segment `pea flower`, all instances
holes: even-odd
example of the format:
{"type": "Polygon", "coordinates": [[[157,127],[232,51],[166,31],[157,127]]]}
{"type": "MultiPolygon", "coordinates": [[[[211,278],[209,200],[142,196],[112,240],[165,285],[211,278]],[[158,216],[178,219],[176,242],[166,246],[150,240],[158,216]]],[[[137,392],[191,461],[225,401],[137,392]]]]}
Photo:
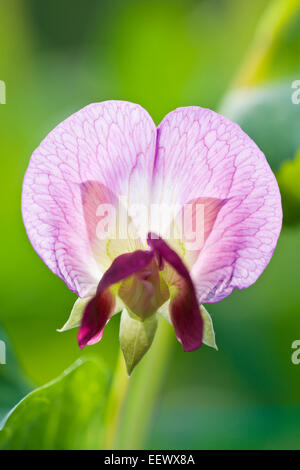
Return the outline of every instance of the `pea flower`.
{"type": "Polygon", "coordinates": [[[121,311],[120,341],[129,374],[151,345],[157,326],[157,313],[173,324],[176,336],[185,351],[195,350],[205,343],[216,348],[212,321],[203,304],[218,302],[232,293],[234,288],[243,289],[254,283],[266,267],[273,253],[281,229],[282,215],[280,193],[274,176],[262,152],[238,125],[210,110],[197,107],[180,108],[168,114],[157,128],[148,113],[139,105],[120,101],[109,101],[89,105],[71,116],[54,129],[33,153],[24,180],[22,200],[22,213],[28,236],[35,250],[50,269],[62,279],[79,297],[63,330],[79,326],[78,341],[81,348],[99,341],[111,316],[121,311]]]}

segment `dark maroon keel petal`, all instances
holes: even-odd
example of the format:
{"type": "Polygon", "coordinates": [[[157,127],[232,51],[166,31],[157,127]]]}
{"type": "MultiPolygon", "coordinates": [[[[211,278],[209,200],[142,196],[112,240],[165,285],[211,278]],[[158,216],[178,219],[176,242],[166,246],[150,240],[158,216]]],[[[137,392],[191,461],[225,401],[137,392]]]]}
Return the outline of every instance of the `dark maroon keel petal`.
{"type": "Polygon", "coordinates": [[[163,239],[154,234],[148,233],[148,244],[153,250],[158,260],[162,260],[171,265],[178,275],[178,279],[174,287],[178,290],[170,302],[170,317],[175,330],[176,337],[182,344],[184,351],[192,351],[199,348],[202,344],[203,328],[203,322],[193,283],[189,273],[185,265],[175,251],[171,249],[163,239]]]}
{"type": "Polygon", "coordinates": [[[78,342],[81,349],[88,344],[93,344],[97,342],[102,338],[104,327],[114,312],[115,302],[115,296],[110,292],[109,287],[119,282],[146,267],[152,260],[154,256],[153,251],[146,251],[138,250],[134,252],[121,255],[114,260],[109,269],[105,272],[98,285],[97,292],[95,296],[88,304],[85,309],[78,335],[78,342]]]}
{"type": "Polygon", "coordinates": [[[126,253],[119,256],[114,260],[109,269],[105,272],[98,285],[97,292],[99,292],[106,289],[112,285],[117,283],[137,272],[143,269],[152,261],[154,254],[152,251],[146,251],[138,250],[131,253],[126,253]]]}
{"type": "Polygon", "coordinates": [[[200,348],[202,344],[203,330],[203,322],[198,303],[190,289],[186,284],[170,302],[170,316],[178,341],[182,344],[184,351],[189,352],[200,348]]]}
{"type": "Polygon", "coordinates": [[[99,341],[102,337],[104,328],[114,311],[115,303],[115,298],[108,289],[97,294],[88,304],[85,309],[80,328],[77,337],[79,346],[82,350],[87,344],[93,344],[99,341]]]}
{"type": "Polygon", "coordinates": [[[194,288],[192,281],[189,274],[188,270],[177,253],[172,249],[169,246],[162,238],[150,232],[147,239],[148,245],[152,248],[160,263],[161,264],[163,260],[171,265],[177,272],[181,277],[185,278],[187,282],[191,284],[192,288],[194,288]]]}

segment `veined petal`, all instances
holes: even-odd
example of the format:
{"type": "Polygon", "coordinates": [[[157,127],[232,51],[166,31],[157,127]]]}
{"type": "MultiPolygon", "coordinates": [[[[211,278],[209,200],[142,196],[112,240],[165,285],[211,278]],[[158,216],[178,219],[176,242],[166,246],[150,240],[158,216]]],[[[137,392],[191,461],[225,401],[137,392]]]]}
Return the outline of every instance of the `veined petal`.
{"type": "Polygon", "coordinates": [[[107,188],[117,197],[121,196],[125,197],[130,208],[135,203],[147,205],[149,201],[156,144],[156,127],[147,112],[139,106],[131,103],[116,101],[109,101],[89,105],[68,118],[54,129],[42,142],[32,155],[24,180],[22,199],[22,210],[24,222],[28,236],[34,248],[49,268],[63,280],[71,290],[76,291],[81,298],[94,294],[102,272],[94,252],[90,245],[89,230],[86,224],[86,214],[83,206],[82,191],[87,182],[95,181],[107,188]]]}
{"type": "Polygon", "coordinates": [[[124,253],[135,251],[144,247],[133,221],[129,215],[127,209],[119,198],[108,188],[96,181],[88,181],[81,184],[81,194],[85,223],[92,252],[95,259],[102,272],[107,270],[115,258],[124,253]]]}
{"type": "Polygon", "coordinates": [[[170,292],[170,302],[169,306],[170,318],[175,330],[176,337],[182,345],[185,351],[192,351],[200,347],[202,343],[203,329],[203,320],[201,316],[194,286],[188,271],[178,254],[168,246],[166,242],[161,237],[157,238],[154,234],[149,234],[148,239],[148,243],[154,251],[158,258],[163,260],[168,266],[169,271],[168,276],[168,284],[170,292]]]}
{"type": "MultiPolygon", "coordinates": [[[[265,268],[273,253],[280,232],[282,219],[281,198],[276,180],[263,154],[253,141],[242,131],[238,125],[212,111],[198,107],[188,107],[175,110],[166,116],[158,128],[158,142],[153,179],[152,202],[156,204],[183,205],[198,198],[214,198],[227,201],[218,212],[211,230],[192,268],[191,275],[196,288],[199,303],[216,302],[230,294],[234,288],[244,288],[254,283],[265,268]]],[[[151,226],[151,230],[157,232],[158,228],[151,226]]]]}
{"type": "Polygon", "coordinates": [[[180,255],[190,270],[197,259],[205,243],[213,228],[215,221],[220,210],[227,201],[226,199],[210,198],[203,198],[201,197],[184,204],[179,212],[173,220],[162,238],[180,255]]]}

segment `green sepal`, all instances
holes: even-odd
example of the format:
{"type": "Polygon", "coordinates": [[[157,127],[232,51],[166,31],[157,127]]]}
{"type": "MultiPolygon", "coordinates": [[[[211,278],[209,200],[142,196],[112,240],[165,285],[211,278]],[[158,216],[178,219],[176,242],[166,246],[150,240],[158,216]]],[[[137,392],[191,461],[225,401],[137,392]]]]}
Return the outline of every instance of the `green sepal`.
{"type": "Polygon", "coordinates": [[[215,334],[213,326],[212,320],[209,313],[207,311],[203,305],[200,306],[200,310],[203,320],[204,324],[203,335],[203,343],[217,350],[218,350],[215,339],[215,334]]]}
{"type": "Polygon", "coordinates": [[[157,327],[157,313],[147,318],[143,321],[139,318],[128,313],[127,309],[123,309],[121,317],[120,330],[120,343],[126,365],[128,375],[131,375],[133,370],[148,350],[151,345],[154,338],[157,327]]]}
{"type": "MultiPolygon", "coordinates": [[[[94,297],[92,296],[84,298],[78,298],[75,302],[69,317],[67,321],[61,329],[57,329],[58,332],[63,332],[80,326],[84,311],[89,301],[94,297]]],[[[121,300],[116,296],[116,302],[115,309],[113,314],[120,312],[123,308],[123,304],[121,300]]]]}
{"type": "Polygon", "coordinates": [[[90,300],[92,299],[92,296],[84,298],[78,298],[75,302],[69,317],[67,321],[63,326],[62,328],[57,330],[59,332],[63,332],[73,328],[81,326],[80,325],[81,321],[85,308],[90,300]]]}

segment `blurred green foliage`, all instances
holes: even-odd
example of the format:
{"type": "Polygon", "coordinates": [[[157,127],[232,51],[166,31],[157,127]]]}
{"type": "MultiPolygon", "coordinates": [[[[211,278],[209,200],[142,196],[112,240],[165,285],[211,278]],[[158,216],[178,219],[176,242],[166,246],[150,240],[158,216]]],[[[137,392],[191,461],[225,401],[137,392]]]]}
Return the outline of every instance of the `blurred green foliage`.
{"type": "Polygon", "coordinates": [[[0,432],[0,449],[22,449],[26,450],[34,448],[35,450],[94,449],[101,448],[101,431],[108,386],[108,375],[99,360],[79,360],[62,375],[50,383],[34,390],[21,401],[8,417],[3,428],[0,432]]]}
{"type": "Polygon", "coordinates": [[[291,86],[291,81],[277,85],[272,85],[242,89],[229,94],[222,106],[220,112],[239,124],[242,128],[257,144],[266,155],[269,163],[275,173],[279,170],[283,162],[287,159],[292,159],[300,146],[300,107],[292,102],[292,94],[294,91],[291,86]]]}
{"type": "Polygon", "coordinates": [[[300,151],[298,151],[294,159],[286,160],[283,164],[277,177],[279,185],[281,189],[283,206],[285,209],[284,215],[287,223],[291,224],[300,222],[300,183],[300,151]]]}
{"type": "MultiPolygon", "coordinates": [[[[39,387],[56,377],[82,354],[76,344],[76,330],[60,334],[55,331],[65,323],[76,297],[44,265],[32,249],[23,226],[20,208],[22,180],[32,151],[56,124],[73,112],[91,102],[109,99],[122,99],[137,102],[144,106],[158,123],[165,114],[178,106],[199,105],[217,110],[247,52],[261,14],[270,1],[264,0],[164,0],[92,1],[87,2],[62,0],[43,2],[36,0],[0,1],[0,42],[1,46],[0,79],[7,83],[7,105],[0,105],[1,161],[2,254],[0,320],[24,372],[39,387]]],[[[299,447],[299,428],[296,421],[300,410],[298,387],[300,368],[291,363],[291,344],[299,335],[300,231],[298,226],[284,228],[272,261],[257,283],[245,291],[235,293],[220,303],[206,306],[214,321],[219,353],[204,347],[199,351],[184,354],[174,336],[172,356],[157,403],[146,447],[171,448],[242,448],[299,447]]],[[[265,147],[267,159],[276,154],[276,170],[283,158],[294,158],[298,135],[294,138],[300,118],[300,106],[293,105],[291,120],[285,126],[278,125],[286,106],[292,106],[287,91],[276,110],[267,117],[263,106],[252,119],[253,130],[259,123],[258,138],[265,147]]],[[[300,20],[296,17],[284,30],[272,53],[262,84],[282,80],[287,83],[300,78],[300,20]]],[[[12,378],[8,389],[6,375],[14,378],[15,362],[8,355],[8,363],[0,366],[0,411],[16,403],[28,389],[26,381],[12,378]]],[[[115,316],[108,325],[101,343],[93,347],[93,353],[112,369],[118,349],[118,328],[119,316],[115,316]]],[[[283,169],[282,183],[292,188],[298,187],[294,170],[283,169]]],[[[49,388],[50,395],[46,416],[55,400],[59,400],[64,384],[49,388]]],[[[76,446],[77,440],[60,443],[49,427],[49,447],[76,446]]],[[[23,439],[18,419],[19,411],[11,423],[19,430],[16,439],[23,439]]],[[[36,448],[42,444],[34,433],[30,446],[36,448]]],[[[21,441],[12,441],[6,447],[19,447],[21,441]]]]}
{"type": "Polygon", "coordinates": [[[283,214],[283,221],[287,224],[298,224],[300,220],[300,194],[299,190],[300,172],[299,158],[292,162],[292,160],[300,146],[300,99],[297,105],[298,98],[292,101],[292,94],[298,91],[292,87],[292,81],[289,82],[259,87],[243,88],[233,92],[229,93],[222,105],[220,112],[239,124],[242,128],[257,144],[265,154],[271,167],[276,174],[282,196],[283,214]]]}
{"type": "Polygon", "coordinates": [[[0,327],[0,335],[1,341],[3,341],[5,346],[3,351],[3,357],[1,354],[0,371],[0,429],[1,427],[1,423],[5,416],[16,403],[23,398],[26,393],[33,387],[26,378],[20,367],[9,342],[9,340],[2,329],[0,327]],[[10,367],[6,367],[7,364],[10,367]],[[5,362],[3,365],[2,361],[5,362]]]}

